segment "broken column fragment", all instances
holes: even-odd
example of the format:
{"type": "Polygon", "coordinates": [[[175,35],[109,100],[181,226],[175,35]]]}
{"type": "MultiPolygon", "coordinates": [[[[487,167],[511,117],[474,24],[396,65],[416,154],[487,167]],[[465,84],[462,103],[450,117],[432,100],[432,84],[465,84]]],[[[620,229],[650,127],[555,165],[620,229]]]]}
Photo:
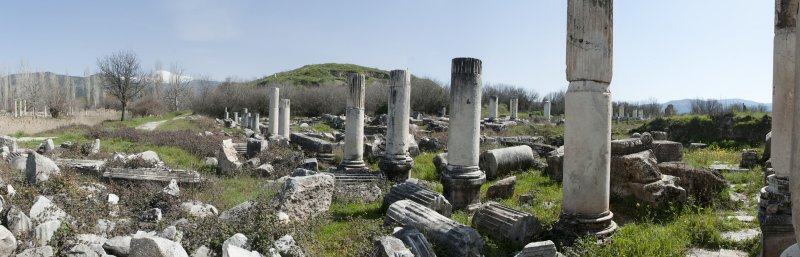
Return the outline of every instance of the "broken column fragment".
{"type": "Polygon", "coordinates": [[[383,206],[385,208],[397,201],[408,199],[420,204],[437,212],[446,217],[450,217],[452,213],[452,206],[445,197],[438,193],[424,188],[416,184],[408,182],[404,182],[393,186],[388,194],[384,198],[383,206]]]}
{"type": "Polygon", "coordinates": [[[495,240],[499,242],[510,242],[515,245],[521,246],[531,241],[534,236],[543,232],[540,221],[535,217],[527,213],[512,209],[491,201],[484,204],[472,217],[472,226],[495,240]]]}
{"type": "Polygon", "coordinates": [[[484,171],[487,179],[491,179],[508,174],[514,171],[523,171],[533,167],[535,160],[534,153],[531,147],[524,145],[509,147],[489,150],[480,155],[480,161],[479,163],[480,169],[484,171]]]}
{"type": "Polygon", "coordinates": [[[439,248],[443,251],[455,256],[474,257],[483,256],[482,254],[484,243],[479,233],[474,229],[450,219],[424,206],[410,200],[400,200],[390,205],[386,213],[385,222],[388,225],[392,225],[409,226],[425,232],[427,237],[439,248]]]}

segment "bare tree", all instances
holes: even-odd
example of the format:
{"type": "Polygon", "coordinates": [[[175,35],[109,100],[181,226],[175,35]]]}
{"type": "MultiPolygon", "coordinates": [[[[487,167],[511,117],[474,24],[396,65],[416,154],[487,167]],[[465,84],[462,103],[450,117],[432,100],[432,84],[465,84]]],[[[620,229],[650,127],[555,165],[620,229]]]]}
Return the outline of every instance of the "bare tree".
{"type": "Polygon", "coordinates": [[[44,102],[43,103],[46,109],[54,118],[58,118],[68,107],[68,103],[71,98],[70,94],[71,92],[71,82],[67,73],[63,82],[59,81],[57,74],[49,72],[45,84],[44,102]]]}
{"type": "Polygon", "coordinates": [[[188,99],[191,93],[190,82],[189,78],[185,77],[183,69],[177,64],[172,64],[170,71],[171,74],[167,81],[166,90],[164,90],[164,96],[168,105],[170,106],[173,111],[178,111],[181,107],[186,105],[188,99]]]}
{"type": "Polygon", "coordinates": [[[119,100],[121,106],[122,112],[120,121],[124,121],[128,103],[138,97],[149,85],[148,76],[141,71],[140,64],[136,54],[132,52],[121,51],[98,59],[97,64],[100,71],[98,75],[105,91],[119,100]]]}
{"type": "Polygon", "coordinates": [[[564,114],[565,110],[565,101],[566,89],[561,89],[563,90],[548,93],[545,97],[545,99],[549,100],[551,103],[551,114],[554,115],[560,114],[564,114]]]}
{"type": "Polygon", "coordinates": [[[691,100],[691,112],[694,114],[707,114],[720,113],[723,111],[723,107],[722,103],[717,100],[713,99],[705,99],[707,100],[699,99],[691,100]]]}

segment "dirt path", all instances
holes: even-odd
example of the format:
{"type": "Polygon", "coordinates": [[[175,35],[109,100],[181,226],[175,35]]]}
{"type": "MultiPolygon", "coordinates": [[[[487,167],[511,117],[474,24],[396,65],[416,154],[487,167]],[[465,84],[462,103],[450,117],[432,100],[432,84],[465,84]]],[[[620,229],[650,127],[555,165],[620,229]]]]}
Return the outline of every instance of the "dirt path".
{"type": "Polygon", "coordinates": [[[159,126],[168,121],[169,120],[164,120],[160,121],[148,122],[136,127],[136,129],[141,130],[152,131],[156,129],[159,126]]]}

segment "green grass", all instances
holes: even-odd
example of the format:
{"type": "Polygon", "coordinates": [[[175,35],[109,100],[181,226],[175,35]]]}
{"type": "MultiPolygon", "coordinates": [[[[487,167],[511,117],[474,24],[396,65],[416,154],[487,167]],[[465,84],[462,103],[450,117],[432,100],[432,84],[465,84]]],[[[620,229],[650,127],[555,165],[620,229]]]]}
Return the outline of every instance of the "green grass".
{"type": "Polygon", "coordinates": [[[318,123],[314,123],[310,125],[312,129],[313,129],[318,132],[329,133],[331,132],[335,132],[336,130],[332,128],[328,125],[326,123],[320,122],[318,123]]]}
{"type": "Polygon", "coordinates": [[[314,245],[310,250],[315,253],[306,253],[315,256],[360,256],[370,249],[372,244],[372,237],[385,233],[382,227],[383,223],[380,202],[380,200],[371,204],[347,203],[333,202],[329,211],[331,214],[331,221],[314,228],[314,245]]]}
{"type": "Polygon", "coordinates": [[[365,75],[368,82],[374,79],[388,79],[390,74],[386,71],[352,64],[324,63],[326,64],[318,64],[306,65],[293,70],[278,73],[263,78],[256,81],[258,85],[285,83],[292,83],[302,85],[319,85],[330,82],[337,81],[346,81],[348,72],[357,72],[365,75]]]}
{"type": "Polygon", "coordinates": [[[741,159],[741,152],[734,149],[722,148],[715,146],[711,146],[704,149],[690,150],[684,151],[684,161],[691,166],[700,167],[707,167],[717,161],[730,164],[738,164],[741,159]]]}
{"type": "Polygon", "coordinates": [[[420,179],[431,181],[438,181],[438,175],[432,161],[433,159],[438,153],[434,153],[424,152],[414,158],[414,165],[411,170],[410,177],[420,179]]]}
{"type": "Polygon", "coordinates": [[[178,119],[174,120],[170,120],[165,122],[155,129],[158,131],[176,131],[187,130],[192,131],[197,130],[195,126],[194,127],[195,123],[191,120],[183,119],[178,119]]]}
{"type": "Polygon", "coordinates": [[[255,200],[258,195],[263,191],[264,180],[258,178],[246,177],[225,177],[215,181],[211,188],[207,188],[203,190],[198,190],[195,196],[198,200],[212,204],[220,210],[226,210],[248,200],[255,200]]]}
{"type": "Polygon", "coordinates": [[[112,152],[136,153],[144,151],[151,150],[157,153],[162,161],[168,166],[172,168],[187,169],[201,169],[204,165],[200,157],[196,156],[185,150],[174,146],[163,146],[138,143],[120,139],[109,139],[101,141],[101,149],[111,153],[112,152]]]}
{"type": "Polygon", "coordinates": [[[496,201],[504,205],[526,212],[530,213],[539,218],[542,223],[545,227],[550,227],[559,217],[562,201],[562,188],[560,184],[551,180],[541,171],[531,169],[526,172],[516,174],[517,180],[513,196],[507,199],[486,199],[486,192],[489,186],[497,180],[505,178],[503,177],[492,181],[488,181],[482,185],[481,190],[482,202],[489,200],[496,201]],[[518,200],[519,196],[523,194],[529,194],[533,196],[533,201],[529,204],[521,205],[518,200]]]}
{"type": "Polygon", "coordinates": [[[686,210],[673,214],[675,218],[665,221],[661,221],[645,217],[640,221],[624,225],[617,230],[610,241],[603,245],[599,245],[593,238],[586,238],[567,250],[571,254],[583,256],[685,256],[687,250],[692,247],[715,249],[723,248],[750,251],[757,249],[758,239],[738,243],[721,238],[721,232],[741,229],[733,223],[726,222],[710,209],[699,209],[697,210],[686,210]]]}

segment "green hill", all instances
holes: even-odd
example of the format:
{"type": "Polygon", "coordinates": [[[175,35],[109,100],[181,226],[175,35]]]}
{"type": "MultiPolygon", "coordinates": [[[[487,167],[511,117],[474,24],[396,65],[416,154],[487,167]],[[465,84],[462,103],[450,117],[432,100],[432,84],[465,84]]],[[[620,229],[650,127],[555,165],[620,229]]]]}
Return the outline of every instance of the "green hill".
{"type": "Polygon", "coordinates": [[[313,64],[304,66],[293,70],[277,73],[263,78],[256,81],[256,85],[280,84],[289,83],[297,85],[318,86],[332,84],[341,84],[346,83],[347,75],[352,72],[357,72],[365,75],[368,83],[373,80],[389,80],[389,73],[388,71],[351,64],[325,63],[327,64],[313,64]]]}

